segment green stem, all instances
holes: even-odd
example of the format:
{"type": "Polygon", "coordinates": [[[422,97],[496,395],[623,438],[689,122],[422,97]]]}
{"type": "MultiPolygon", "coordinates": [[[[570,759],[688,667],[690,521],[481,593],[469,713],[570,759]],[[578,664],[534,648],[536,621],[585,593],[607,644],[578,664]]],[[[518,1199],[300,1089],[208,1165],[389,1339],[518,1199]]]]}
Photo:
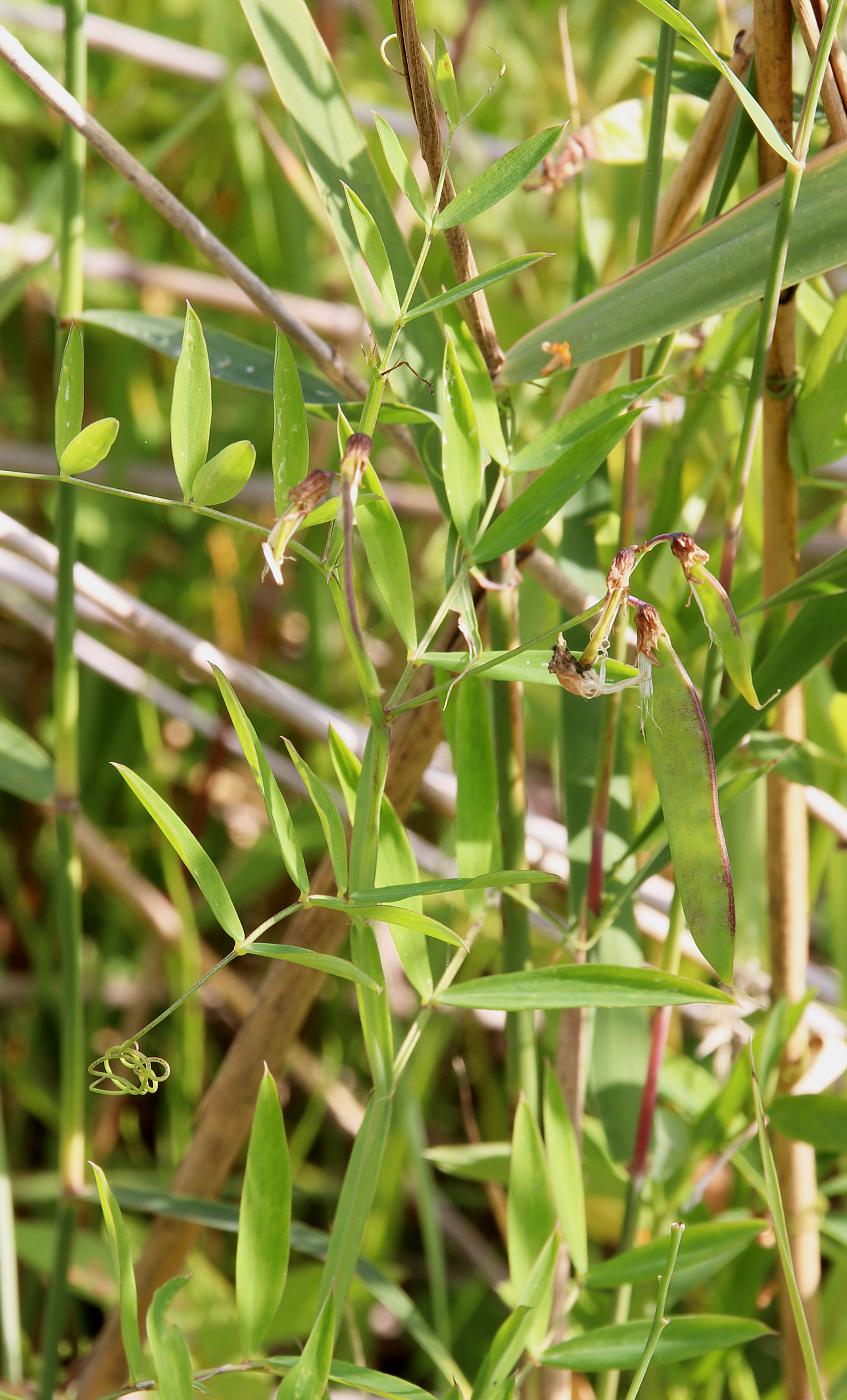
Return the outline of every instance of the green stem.
{"type": "Polygon", "coordinates": [[[4,1122],[0,1105],[0,1336],[2,1340],[2,1356],[3,1374],[11,1384],[18,1385],[23,1377],[21,1321],[20,1317],[15,1228],[10,1168],[7,1156],[4,1122]]]}
{"type": "MultiPolygon", "coordinates": [[[[67,1275],[75,1223],[75,1200],[84,1189],[85,1147],[85,1037],[81,982],[81,874],[73,823],[78,802],[79,678],[74,648],[75,614],[73,572],[76,552],[74,492],[63,485],[59,488],[56,518],[58,560],[53,669],[54,754],[57,861],[55,875],[55,894],[60,970],[59,1180],[63,1198],[57,1213],[54,1261],[46,1304],[40,1396],[47,1400],[55,1393],[59,1367],[59,1350],[67,1309],[67,1275]]],[[[57,309],[60,325],[66,325],[83,310],[85,224],[84,201],[86,142],[82,135],[66,123],[62,133],[62,214],[59,245],[60,284],[57,309]]],[[[64,0],[65,87],[83,107],[87,101],[87,56],[84,30],[87,0],[64,0]]],[[[62,335],[57,333],[57,366],[60,360],[62,335]]]]}
{"type": "Polygon", "coordinates": [[[791,226],[813,131],[815,113],[828,63],[831,49],[837,34],[845,0],[833,0],[827,13],[806,91],[793,147],[796,163],[786,168],[771,251],[738,447],[729,486],[720,574],[720,580],[726,590],[730,591],[742,520],[744,499],[761,412],[768,354],[775,326],[786,263],[791,226]]]}
{"type": "Polygon", "coordinates": [[[671,1228],[671,1237],[668,1255],[664,1273],[660,1282],[653,1321],[641,1360],[627,1392],[625,1400],[636,1400],[652,1359],[662,1331],[666,1323],[665,1312],[670,1284],[674,1270],[685,1225],[676,1222],[671,1228]]]}

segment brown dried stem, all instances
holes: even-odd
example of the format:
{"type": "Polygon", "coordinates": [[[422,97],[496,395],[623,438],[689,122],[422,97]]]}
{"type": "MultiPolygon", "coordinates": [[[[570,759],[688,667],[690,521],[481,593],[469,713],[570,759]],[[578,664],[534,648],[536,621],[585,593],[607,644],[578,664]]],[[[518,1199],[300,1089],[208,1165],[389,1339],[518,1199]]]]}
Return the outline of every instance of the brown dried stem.
{"type": "MultiPolygon", "coordinates": [[[[833,142],[839,143],[847,139],[847,114],[844,101],[836,79],[836,49],[838,49],[843,67],[844,54],[836,37],[830,56],[829,65],[823,79],[821,98],[833,142]]],[[[791,0],[798,27],[809,57],[813,59],[820,41],[820,28],[811,0],[791,0]]]]}

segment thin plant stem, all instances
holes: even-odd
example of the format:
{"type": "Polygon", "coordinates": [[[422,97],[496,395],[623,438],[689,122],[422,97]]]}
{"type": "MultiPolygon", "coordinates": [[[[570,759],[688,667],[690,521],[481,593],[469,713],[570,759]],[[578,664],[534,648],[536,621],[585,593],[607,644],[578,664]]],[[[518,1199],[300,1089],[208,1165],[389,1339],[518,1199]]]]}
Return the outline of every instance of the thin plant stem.
{"type": "Polygon", "coordinates": [[[796,163],[786,169],[771,249],[748,389],[737,450],[729,485],[719,581],[730,592],[739,541],[745,495],[762,408],[762,397],[765,386],[768,354],[775,327],[787,257],[790,233],[812,135],[816,110],[832,46],[835,40],[844,6],[844,0],[833,0],[826,16],[807,87],[793,146],[796,163]]]}
{"type": "Polygon", "coordinates": [[[674,1223],[671,1227],[671,1236],[668,1255],[664,1272],[661,1278],[653,1321],[641,1360],[636,1370],[624,1400],[636,1400],[648,1370],[661,1334],[666,1324],[665,1311],[670,1286],[685,1226],[681,1223],[674,1223]]]}
{"type": "Polygon", "coordinates": [[[2,1342],[2,1358],[3,1374],[11,1384],[18,1385],[23,1377],[22,1339],[17,1267],[16,1240],[10,1168],[7,1155],[4,1121],[0,1103],[0,1338],[2,1342]]]}

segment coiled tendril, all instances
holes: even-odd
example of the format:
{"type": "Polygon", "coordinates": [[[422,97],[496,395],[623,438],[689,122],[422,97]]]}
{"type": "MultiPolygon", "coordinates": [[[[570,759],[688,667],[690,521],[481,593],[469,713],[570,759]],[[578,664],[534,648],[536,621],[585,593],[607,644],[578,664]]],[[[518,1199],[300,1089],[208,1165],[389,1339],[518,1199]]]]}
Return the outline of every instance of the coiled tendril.
{"type": "Polygon", "coordinates": [[[170,1076],[170,1065],[161,1057],[144,1055],[137,1042],[133,1044],[126,1043],[110,1047],[104,1054],[89,1065],[87,1070],[94,1080],[88,1085],[91,1092],[107,1096],[140,1096],[156,1092],[160,1083],[170,1076]],[[119,1066],[136,1076],[137,1083],[120,1073],[112,1064],[115,1059],[119,1066]]]}

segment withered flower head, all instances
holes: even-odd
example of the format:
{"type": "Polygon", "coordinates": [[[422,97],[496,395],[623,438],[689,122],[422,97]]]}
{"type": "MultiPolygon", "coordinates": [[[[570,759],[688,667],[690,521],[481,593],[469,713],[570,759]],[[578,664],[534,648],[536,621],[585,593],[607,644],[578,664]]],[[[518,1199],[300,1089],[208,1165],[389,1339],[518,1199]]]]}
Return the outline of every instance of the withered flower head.
{"type": "Polygon", "coordinates": [[[303,517],[316,508],[328,493],[334,474],[324,470],[314,470],[298,483],[293,486],[289,492],[285,514],[294,513],[303,517]]]}
{"type": "Polygon", "coordinates": [[[371,437],[366,434],[357,432],[353,434],[348,438],[341,464],[341,472],[343,479],[357,485],[369,460],[373,445],[371,437]]]}
{"type": "Polygon", "coordinates": [[[697,544],[688,533],[680,533],[671,540],[671,549],[674,555],[681,565],[686,578],[690,580],[690,573],[694,566],[707,564],[710,555],[697,544]]]}
{"type": "Polygon", "coordinates": [[[637,642],[637,655],[655,663],[656,659],[655,649],[658,643],[665,635],[659,614],[656,608],[650,604],[643,604],[635,613],[635,623],[637,642]]]}
{"type": "Polygon", "coordinates": [[[607,575],[607,589],[609,593],[628,587],[631,574],[638,557],[637,551],[631,547],[624,547],[619,550],[613,560],[607,575]]]}
{"type": "Polygon", "coordinates": [[[548,665],[548,672],[555,675],[560,685],[571,693],[582,696],[584,691],[584,675],[561,633],[560,633],[554,646],[551,659],[548,665]]]}

